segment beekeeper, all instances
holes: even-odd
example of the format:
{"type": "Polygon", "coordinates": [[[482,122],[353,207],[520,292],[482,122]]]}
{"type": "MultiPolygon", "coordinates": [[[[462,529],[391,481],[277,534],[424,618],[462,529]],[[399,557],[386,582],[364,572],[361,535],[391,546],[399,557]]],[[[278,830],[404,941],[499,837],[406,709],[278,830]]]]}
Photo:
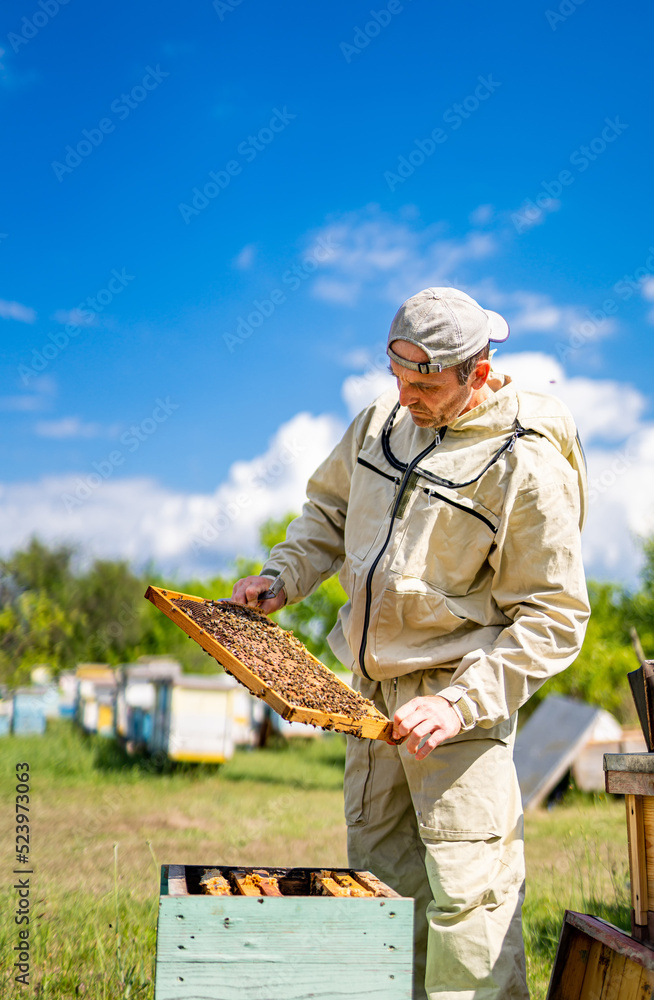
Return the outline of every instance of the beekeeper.
{"type": "Polygon", "coordinates": [[[348,737],[345,777],[345,806],[350,866],[371,871],[403,895],[416,897],[415,997],[433,1000],[523,1000],[528,997],[521,927],[524,875],[521,799],[512,758],[517,710],[547,678],[566,668],[579,652],[589,612],[580,547],[586,485],[583,455],[569,411],[555,397],[521,390],[508,378],[491,371],[488,346],[509,336],[507,321],[454,288],[427,288],[403,303],[391,325],[387,350],[397,385],[362,411],[309,482],[303,514],[290,524],[285,541],[274,547],[260,575],[237,582],[232,599],[252,606],[276,578],[279,596],[260,605],[268,613],[303,599],[337,571],[348,599],[328,640],[337,658],[355,673],[354,685],[394,722],[394,736],[406,738],[400,746],[348,737]]]}

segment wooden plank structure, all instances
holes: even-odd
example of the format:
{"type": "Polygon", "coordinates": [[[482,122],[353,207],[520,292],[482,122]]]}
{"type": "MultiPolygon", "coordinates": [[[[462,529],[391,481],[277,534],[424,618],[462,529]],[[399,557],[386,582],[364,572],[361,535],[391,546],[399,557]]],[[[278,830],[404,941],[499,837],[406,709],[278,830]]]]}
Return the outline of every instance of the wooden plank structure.
{"type": "Polygon", "coordinates": [[[650,943],[654,948],[654,753],[636,753],[632,754],[606,754],[604,760],[607,792],[625,795],[632,902],[632,934],[638,940],[650,943]]]}
{"type": "Polygon", "coordinates": [[[654,951],[611,924],[598,918],[566,910],[561,936],[546,1000],[650,1000],[654,994],[654,951]]]}
{"type": "MultiPolygon", "coordinates": [[[[306,723],[325,729],[349,733],[356,736],[377,739],[393,744],[392,722],[372,705],[362,718],[353,718],[346,715],[327,712],[294,704],[273,689],[173,602],[177,600],[182,600],[206,603],[204,598],[149,586],[144,596],[173,621],[220,664],[255,695],[264,701],[286,720],[306,723]]],[[[326,673],[332,683],[334,678],[351,695],[353,690],[307,650],[306,656],[326,673]]]]}
{"type": "Polygon", "coordinates": [[[414,899],[401,897],[370,873],[346,869],[250,868],[163,865],[157,937],[155,1000],[300,1000],[318,996],[323,1000],[344,1000],[363,995],[386,1000],[410,1000],[412,995],[414,899]]]}

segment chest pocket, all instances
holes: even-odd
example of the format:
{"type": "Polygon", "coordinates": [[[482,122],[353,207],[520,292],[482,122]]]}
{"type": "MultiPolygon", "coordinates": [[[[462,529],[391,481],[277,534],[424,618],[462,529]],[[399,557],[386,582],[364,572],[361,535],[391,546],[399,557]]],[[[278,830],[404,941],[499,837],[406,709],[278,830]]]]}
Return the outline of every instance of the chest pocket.
{"type": "MultiPolygon", "coordinates": [[[[364,559],[370,551],[378,538],[387,532],[392,506],[401,480],[393,474],[393,469],[381,467],[387,465],[379,457],[362,450],[359,454],[356,466],[352,476],[350,492],[349,509],[357,512],[356,517],[346,518],[345,531],[345,547],[348,554],[364,559]]],[[[384,541],[381,537],[379,545],[384,541]]]]}
{"type": "Polygon", "coordinates": [[[445,594],[455,595],[468,593],[483,568],[494,542],[499,521],[498,517],[481,505],[450,490],[423,485],[425,481],[421,480],[414,492],[403,519],[405,526],[391,567],[392,571],[404,577],[413,577],[425,581],[445,594]]]}

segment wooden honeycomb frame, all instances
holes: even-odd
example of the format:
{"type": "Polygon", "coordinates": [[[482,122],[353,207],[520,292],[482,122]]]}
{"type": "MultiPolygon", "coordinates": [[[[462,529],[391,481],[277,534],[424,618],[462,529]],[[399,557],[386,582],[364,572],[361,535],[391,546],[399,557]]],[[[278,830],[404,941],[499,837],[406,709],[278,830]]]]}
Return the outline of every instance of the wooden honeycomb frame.
{"type": "MultiPolygon", "coordinates": [[[[294,705],[268,685],[245,664],[228,650],[172,601],[180,599],[205,603],[205,598],[156,587],[149,586],[144,597],[149,600],[240,682],[249,689],[252,694],[261,699],[286,720],[309,724],[325,729],[347,733],[363,738],[379,739],[388,743],[395,743],[392,734],[392,722],[372,705],[368,710],[368,714],[358,720],[346,715],[326,712],[294,705]]],[[[330,670],[307,650],[307,656],[324,671],[330,670]]],[[[353,690],[331,671],[329,672],[349,693],[353,690]]]]}

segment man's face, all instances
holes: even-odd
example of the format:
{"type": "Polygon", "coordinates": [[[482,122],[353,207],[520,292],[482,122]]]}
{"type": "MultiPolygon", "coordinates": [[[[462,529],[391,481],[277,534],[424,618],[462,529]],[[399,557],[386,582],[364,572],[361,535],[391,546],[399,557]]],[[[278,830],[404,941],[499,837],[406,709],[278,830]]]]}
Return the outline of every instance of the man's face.
{"type": "MultiPolygon", "coordinates": [[[[424,375],[403,367],[391,360],[389,365],[391,373],[396,377],[401,405],[407,407],[415,424],[419,427],[425,428],[445,426],[468,409],[473,395],[473,386],[467,385],[463,386],[459,384],[456,372],[452,367],[442,371],[424,375]]],[[[393,351],[399,356],[413,362],[424,362],[430,360],[421,348],[406,341],[398,340],[392,343],[393,351]]]]}

